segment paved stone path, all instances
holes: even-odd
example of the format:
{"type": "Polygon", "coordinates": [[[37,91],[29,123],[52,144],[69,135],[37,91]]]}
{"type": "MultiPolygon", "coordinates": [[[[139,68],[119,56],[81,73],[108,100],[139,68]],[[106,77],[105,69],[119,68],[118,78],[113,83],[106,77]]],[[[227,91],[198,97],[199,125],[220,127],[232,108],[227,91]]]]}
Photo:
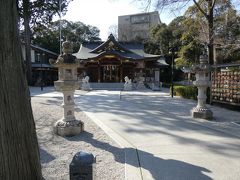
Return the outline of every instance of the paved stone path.
{"type": "Polygon", "coordinates": [[[208,180],[212,179],[223,180],[240,180],[240,127],[232,122],[240,121],[240,112],[236,112],[217,107],[211,107],[215,118],[214,122],[210,122],[203,120],[198,120],[190,118],[190,109],[196,105],[195,101],[178,98],[171,98],[166,92],[130,92],[108,91],[92,91],[81,97],[76,100],[77,105],[92,119],[97,123],[114,139],[119,143],[126,148],[126,179],[133,179],[180,180],[208,180]]]}

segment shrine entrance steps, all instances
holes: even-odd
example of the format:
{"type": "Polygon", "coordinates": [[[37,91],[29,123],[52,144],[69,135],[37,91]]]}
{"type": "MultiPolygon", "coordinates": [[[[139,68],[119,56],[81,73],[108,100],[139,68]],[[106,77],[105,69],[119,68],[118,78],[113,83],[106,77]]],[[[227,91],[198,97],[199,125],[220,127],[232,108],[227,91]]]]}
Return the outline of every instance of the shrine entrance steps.
{"type": "Polygon", "coordinates": [[[124,84],[125,83],[90,83],[90,88],[93,90],[123,90],[124,84]]]}

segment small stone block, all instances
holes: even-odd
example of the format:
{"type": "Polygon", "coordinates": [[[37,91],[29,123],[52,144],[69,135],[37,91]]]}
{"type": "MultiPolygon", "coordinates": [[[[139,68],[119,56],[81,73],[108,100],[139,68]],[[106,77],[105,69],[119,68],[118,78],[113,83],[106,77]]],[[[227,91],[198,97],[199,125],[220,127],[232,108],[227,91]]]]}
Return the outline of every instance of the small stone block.
{"type": "Polygon", "coordinates": [[[80,134],[83,130],[84,132],[84,124],[83,122],[78,120],[68,121],[64,121],[62,119],[58,121],[57,121],[54,126],[54,133],[61,136],[72,136],[80,134]]]}

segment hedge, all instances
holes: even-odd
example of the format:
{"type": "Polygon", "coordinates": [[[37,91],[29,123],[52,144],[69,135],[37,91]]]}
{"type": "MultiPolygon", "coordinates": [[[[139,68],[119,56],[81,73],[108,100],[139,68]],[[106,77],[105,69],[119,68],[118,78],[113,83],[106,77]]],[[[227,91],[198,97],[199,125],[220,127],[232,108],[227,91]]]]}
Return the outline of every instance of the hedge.
{"type": "MultiPolygon", "coordinates": [[[[197,87],[193,86],[176,85],[174,85],[174,86],[174,92],[173,92],[175,96],[180,96],[184,98],[197,100],[197,96],[198,92],[197,87]]],[[[207,97],[206,102],[209,103],[210,101],[210,88],[207,88],[207,97]]],[[[170,88],[170,96],[171,94],[171,86],[170,88]]]]}
{"type": "MultiPolygon", "coordinates": [[[[197,92],[198,92],[196,87],[194,86],[188,86],[178,85],[174,85],[174,96],[180,96],[184,98],[191,99],[195,99],[196,101],[197,97],[197,92]]],[[[171,90],[171,86],[170,89],[170,93],[172,92],[171,90]]]]}

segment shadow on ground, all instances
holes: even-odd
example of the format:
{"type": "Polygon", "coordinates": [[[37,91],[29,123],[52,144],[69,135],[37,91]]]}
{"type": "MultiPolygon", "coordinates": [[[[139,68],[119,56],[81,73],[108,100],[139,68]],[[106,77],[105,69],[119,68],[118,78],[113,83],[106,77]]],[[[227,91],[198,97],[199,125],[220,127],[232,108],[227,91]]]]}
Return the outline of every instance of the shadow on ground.
{"type": "Polygon", "coordinates": [[[123,150],[122,148],[118,148],[109,144],[105,142],[99,141],[93,138],[93,134],[92,134],[88,132],[85,131],[83,132],[79,135],[78,135],[71,137],[65,137],[67,140],[72,141],[83,141],[82,135],[83,137],[84,135],[84,141],[88,143],[97,148],[99,148],[109,152],[113,154],[115,159],[115,161],[122,163],[126,163],[125,162],[121,157],[116,156],[116,154],[122,154],[118,152],[120,151],[124,151],[123,150]]]}
{"type": "Polygon", "coordinates": [[[231,153],[240,150],[240,145],[227,140],[234,139],[238,140],[238,138],[203,126],[194,122],[190,116],[190,109],[196,105],[194,101],[184,100],[186,99],[173,98],[173,99],[168,96],[145,96],[144,102],[142,96],[131,95],[131,97],[125,96],[120,99],[120,98],[115,95],[104,94],[87,96],[76,100],[76,103],[81,109],[82,105],[87,112],[100,113],[108,112],[114,115],[118,115],[126,118],[122,120],[114,119],[114,116],[108,122],[117,124],[123,128],[125,132],[133,134],[139,134],[147,136],[149,135],[170,136],[176,141],[182,144],[189,145],[194,144],[199,146],[212,152],[233,157],[239,157],[238,153],[231,153]],[[207,141],[201,138],[200,136],[207,136],[211,139],[207,141]],[[221,143],[217,143],[215,142],[221,138],[226,140],[221,143]],[[140,127],[139,124],[145,124],[145,127],[140,127]],[[131,119],[136,120],[130,123],[131,119]],[[199,137],[195,134],[199,135],[199,137]]]}
{"type": "Polygon", "coordinates": [[[56,158],[47,152],[47,151],[40,147],[39,149],[40,149],[41,163],[48,163],[56,159],[56,158]]]}
{"type": "MultiPolygon", "coordinates": [[[[140,164],[141,168],[146,170],[151,174],[152,178],[158,180],[158,179],[181,180],[191,179],[192,180],[209,180],[213,179],[204,174],[204,172],[211,172],[211,171],[203,167],[192,165],[192,164],[181,161],[170,159],[164,159],[157,157],[150,153],[141,150],[137,150],[140,155],[140,157],[144,157],[148,156],[149,163],[153,164],[151,165],[158,168],[153,171],[148,168],[151,166],[144,164],[140,164]]],[[[104,142],[99,141],[95,139],[94,139],[92,134],[87,132],[83,132],[85,137],[85,142],[86,142],[97,148],[100,148],[104,150],[104,151],[108,151],[114,155],[120,153],[116,153],[117,151],[121,151],[124,149],[116,147],[104,142]]],[[[82,139],[81,134],[73,137],[66,137],[67,140],[72,141],[80,141],[84,140],[82,139]]],[[[137,161],[132,161],[126,160],[126,163],[130,165],[135,167],[139,167],[139,163],[135,162],[137,161]]],[[[125,152],[132,153],[136,153],[136,149],[132,148],[124,148],[125,152]]],[[[125,163],[122,159],[116,156],[115,157],[115,161],[122,163],[125,163]]],[[[141,163],[141,158],[140,161],[141,163]]]]}

